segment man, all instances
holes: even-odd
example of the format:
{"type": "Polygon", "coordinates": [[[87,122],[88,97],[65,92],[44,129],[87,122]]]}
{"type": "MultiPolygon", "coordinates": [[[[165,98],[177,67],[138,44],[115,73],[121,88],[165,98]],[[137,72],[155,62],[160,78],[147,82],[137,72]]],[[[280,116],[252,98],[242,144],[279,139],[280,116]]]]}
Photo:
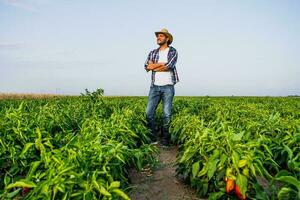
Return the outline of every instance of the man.
{"type": "Polygon", "coordinates": [[[167,29],[162,29],[161,31],[155,32],[156,37],[159,48],[152,50],[149,54],[147,58],[144,66],[146,71],[152,71],[151,81],[151,85],[148,97],[148,100],[146,112],[146,118],[148,127],[150,131],[150,137],[153,144],[157,144],[157,133],[155,129],[155,112],[158,105],[162,100],[163,108],[163,125],[162,140],[161,142],[163,146],[169,146],[170,142],[169,126],[171,119],[172,102],[175,93],[174,86],[179,80],[175,65],[176,65],[178,54],[175,48],[169,45],[173,42],[173,36],[169,33],[167,29]]]}

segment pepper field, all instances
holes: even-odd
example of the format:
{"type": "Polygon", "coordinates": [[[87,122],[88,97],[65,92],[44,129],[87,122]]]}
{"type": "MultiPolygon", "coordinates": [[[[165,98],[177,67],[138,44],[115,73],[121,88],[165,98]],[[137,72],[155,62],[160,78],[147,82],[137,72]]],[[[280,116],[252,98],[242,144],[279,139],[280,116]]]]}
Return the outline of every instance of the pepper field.
{"type": "MultiPolygon", "coordinates": [[[[57,97],[42,99],[14,99],[0,100],[0,199],[129,199],[130,187],[128,176],[128,168],[140,170],[145,166],[155,166],[156,162],[155,156],[158,152],[157,147],[149,144],[148,132],[144,116],[147,99],[143,97],[102,97],[93,92],[77,97],[57,97]]],[[[191,187],[195,188],[200,198],[219,199],[300,199],[300,99],[296,97],[175,97],[173,104],[173,112],[170,130],[173,144],[178,146],[179,152],[176,163],[178,176],[182,177],[191,187]]],[[[156,121],[161,122],[162,118],[161,107],[159,107],[156,121]]]]}

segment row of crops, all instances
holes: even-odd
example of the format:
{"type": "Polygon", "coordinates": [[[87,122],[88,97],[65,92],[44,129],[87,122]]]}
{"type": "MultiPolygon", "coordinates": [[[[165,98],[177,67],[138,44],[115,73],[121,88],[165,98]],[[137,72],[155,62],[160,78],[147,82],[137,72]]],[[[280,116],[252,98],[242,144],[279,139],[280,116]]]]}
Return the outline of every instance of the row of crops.
{"type": "MultiPolygon", "coordinates": [[[[129,199],[130,180],[128,178],[128,169],[133,167],[138,170],[156,163],[155,155],[158,151],[156,147],[149,145],[148,131],[145,125],[144,115],[147,98],[139,97],[101,97],[101,91],[90,94],[87,90],[85,95],[77,97],[54,98],[42,100],[0,100],[0,199],[129,199]]],[[[171,124],[172,141],[179,146],[179,154],[177,160],[177,173],[196,189],[200,197],[212,199],[300,199],[300,98],[290,98],[221,97],[217,98],[203,97],[196,98],[188,97],[176,97],[173,106],[173,118],[171,124]]],[[[161,107],[158,107],[157,122],[161,121],[161,107]]]]}
{"type": "Polygon", "coordinates": [[[179,145],[179,155],[177,161],[177,171],[198,191],[199,195],[211,199],[247,199],[300,199],[300,98],[212,98],[186,98],[176,101],[175,112],[172,123],[172,140],[179,145]]]}
{"type": "Polygon", "coordinates": [[[145,100],[141,98],[113,98],[104,100],[98,95],[89,94],[81,97],[60,98],[44,100],[0,100],[0,199],[120,199],[129,199],[128,190],[129,183],[127,169],[133,167],[140,170],[143,166],[156,163],[154,156],[157,151],[155,147],[149,145],[148,136],[143,117],[145,100]]]}

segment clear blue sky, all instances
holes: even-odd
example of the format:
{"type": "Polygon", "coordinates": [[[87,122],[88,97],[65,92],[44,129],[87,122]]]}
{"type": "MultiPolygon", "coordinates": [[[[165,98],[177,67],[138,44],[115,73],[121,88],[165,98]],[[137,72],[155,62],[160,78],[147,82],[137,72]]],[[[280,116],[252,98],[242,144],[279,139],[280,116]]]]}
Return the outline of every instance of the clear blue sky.
{"type": "Polygon", "coordinates": [[[47,93],[80,94],[86,88],[93,90],[97,88],[104,88],[106,95],[148,95],[150,83],[150,73],[146,73],[142,67],[149,51],[157,47],[154,32],[166,27],[174,36],[173,46],[178,50],[179,56],[177,65],[180,81],[176,86],[176,95],[279,95],[300,94],[300,0],[225,0],[221,1],[207,0],[190,0],[182,1],[166,0],[162,1],[120,0],[103,1],[55,0],[0,0],[0,92],[47,93]]]}

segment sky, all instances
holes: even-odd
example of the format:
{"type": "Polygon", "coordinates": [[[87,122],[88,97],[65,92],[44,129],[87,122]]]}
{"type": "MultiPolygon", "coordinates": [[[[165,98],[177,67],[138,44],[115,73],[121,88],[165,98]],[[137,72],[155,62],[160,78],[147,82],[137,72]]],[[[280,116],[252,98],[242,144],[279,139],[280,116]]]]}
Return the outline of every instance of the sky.
{"type": "Polygon", "coordinates": [[[176,65],[179,76],[180,82],[175,85],[175,95],[182,96],[275,96],[300,95],[300,0],[187,0],[183,1],[167,0],[162,1],[130,0],[92,0],[88,1],[78,0],[0,0],[0,92],[11,93],[29,93],[80,94],[86,88],[92,91],[98,88],[104,89],[104,95],[130,96],[135,95],[147,96],[149,91],[151,75],[144,70],[144,63],[149,52],[158,47],[154,32],[166,27],[174,38],[172,45],[178,52],[178,61],[176,65]]]}

